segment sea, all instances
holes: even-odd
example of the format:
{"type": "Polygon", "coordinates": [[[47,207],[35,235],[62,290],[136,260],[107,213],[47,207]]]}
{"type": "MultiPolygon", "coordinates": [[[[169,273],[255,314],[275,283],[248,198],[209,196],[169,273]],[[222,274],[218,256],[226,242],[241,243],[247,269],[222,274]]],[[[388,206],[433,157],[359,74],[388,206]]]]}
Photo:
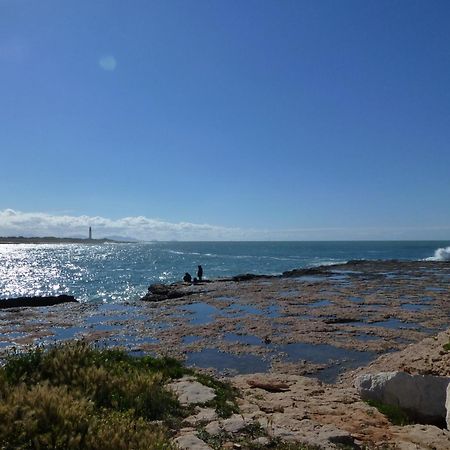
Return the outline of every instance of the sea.
{"type": "Polygon", "coordinates": [[[278,274],[291,269],[343,263],[350,260],[450,260],[450,241],[356,241],[286,242],[273,241],[269,242],[160,242],[138,243],[74,244],[0,244],[0,299],[24,296],[70,294],[82,302],[123,303],[139,300],[147,291],[149,285],[153,283],[169,283],[181,280],[186,271],[195,277],[198,264],[203,266],[204,278],[215,279],[244,273],[265,274],[278,274]]]}

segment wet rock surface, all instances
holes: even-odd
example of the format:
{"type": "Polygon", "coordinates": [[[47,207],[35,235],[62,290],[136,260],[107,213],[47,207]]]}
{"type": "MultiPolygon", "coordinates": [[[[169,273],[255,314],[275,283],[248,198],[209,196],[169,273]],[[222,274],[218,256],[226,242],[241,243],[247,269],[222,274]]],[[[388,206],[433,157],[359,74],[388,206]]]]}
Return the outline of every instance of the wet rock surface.
{"type": "Polygon", "coordinates": [[[0,299],[0,309],[26,307],[54,306],[59,304],[72,302],[74,303],[78,303],[76,299],[72,296],[66,295],[59,295],[57,296],[43,296],[21,297],[6,299],[0,299]]]}
{"type": "MultiPolygon", "coordinates": [[[[238,277],[244,281],[220,280],[197,284],[153,285],[148,293],[150,301],[110,304],[68,303],[49,310],[25,308],[0,311],[0,352],[34,343],[47,343],[75,337],[110,345],[124,346],[136,354],[165,354],[184,359],[190,364],[205,369],[212,368],[225,375],[256,372],[284,372],[292,374],[317,376],[330,383],[347,370],[368,364],[382,354],[405,348],[410,343],[416,342],[445,328],[450,314],[449,290],[450,264],[441,262],[364,261],[346,264],[293,271],[281,276],[238,277]]],[[[438,364],[430,360],[429,371],[438,364]]]]}
{"type": "MultiPolygon", "coordinates": [[[[154,302],[166,300],[170,299],[174,299],[186,296],[191,293],[185,289],[184,290],[182,285],[172,285],[156,284],[152,284],[148,289],[148,293],[140,299],[143,301],[147,301],[154,302]]],[[[186,288],[186,286],[183,287],[186,288]]]]}
{"type": "MultiPolygon", "coordinates": [[[[11,347],[24,348],[30,344],[56,342],[77,337],[107,345],[125,346],[131,354],[142,355],[147,353],[180,357],[206,371],[214,370],[230,376],[229,381],[240,391],[239,414],[223,419],[200,402],[175,438],[180,448],[213,449],[214,439],[224,438],[223,448],[231,448],[249,430],[258,430],[259,435],[251,437],[259,445],[269,445],[275,438],[333,449],[339,446],[406,449],[429,448],[448,450],[450,446],[450,431],[429,425],[417,424],[400,427],[391,424],[383,414],[363,401],[354,385],[355,379],[362,375],[396,370],[419,375],[450,376],[450,352],[443,347],[450,342],[448,323],[450,315],[450,264],[434,262],[381,262],[373,261],[319,268],[306,272],[302,270],[275,277],[245,277],[236,282],[231,279],[193,285],[178,284],[169,288],[152,288],[151,294],[163,296],[157,301],[111,304],[65,303],[56,308],[29,308],[0,310],[0,352],[6,353],[11,347]],[[176,297],[168,298],[169,292],[176,292],[176,297]]],[[[196,386],[196,392],[207,387],[196,386]]],[[[196,380],[184,380],[189,385],[196,380]]]]}

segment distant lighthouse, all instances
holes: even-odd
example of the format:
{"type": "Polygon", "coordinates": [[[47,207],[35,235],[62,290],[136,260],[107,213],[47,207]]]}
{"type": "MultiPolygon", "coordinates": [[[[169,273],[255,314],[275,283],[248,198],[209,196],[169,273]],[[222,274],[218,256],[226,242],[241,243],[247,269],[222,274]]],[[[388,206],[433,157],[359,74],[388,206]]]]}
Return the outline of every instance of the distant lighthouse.
{"type": "Polygon", "coordinates": [[[93,228],[89,227],[89,240],[92,240],[92,229],[93,228]]]}

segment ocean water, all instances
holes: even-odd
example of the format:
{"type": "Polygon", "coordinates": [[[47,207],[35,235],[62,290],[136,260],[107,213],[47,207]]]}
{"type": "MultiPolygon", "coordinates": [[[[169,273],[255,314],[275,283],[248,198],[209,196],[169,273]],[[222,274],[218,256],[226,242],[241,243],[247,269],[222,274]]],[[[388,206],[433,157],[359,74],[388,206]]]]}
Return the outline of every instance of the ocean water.
{"type": "Polygon", "coordinates": [[[149,285],[156,282],[168,283],[180,280],[186,271],[195,276],[198,263],[203,266],[205,278],[227,277],[241,273],[276,274],[292,269],[345,262],[352,259],[450,260],[450,241],[364,241],[340,242],[166,242],[92,245],[68,244],[30,244],[0,245],[0,299],[21,296],[69,294],[84,302],[117,303],[135,301],[145,294],[149,285]]]}

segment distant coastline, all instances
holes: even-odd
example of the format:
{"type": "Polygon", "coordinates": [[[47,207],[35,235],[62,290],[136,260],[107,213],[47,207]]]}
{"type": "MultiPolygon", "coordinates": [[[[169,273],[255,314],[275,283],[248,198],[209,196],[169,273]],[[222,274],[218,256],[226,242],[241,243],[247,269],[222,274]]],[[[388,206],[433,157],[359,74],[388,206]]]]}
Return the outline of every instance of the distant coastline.
{"type": "Polygon", "coordinates": [[[92,244],[115,243],[130,243],[130,241],[125,241],[109,239],[105,238],[101,239],[75,238],[47,237],[24,237],[21,236],[17,237],[0,237],[0,244],[92,244]]]}

